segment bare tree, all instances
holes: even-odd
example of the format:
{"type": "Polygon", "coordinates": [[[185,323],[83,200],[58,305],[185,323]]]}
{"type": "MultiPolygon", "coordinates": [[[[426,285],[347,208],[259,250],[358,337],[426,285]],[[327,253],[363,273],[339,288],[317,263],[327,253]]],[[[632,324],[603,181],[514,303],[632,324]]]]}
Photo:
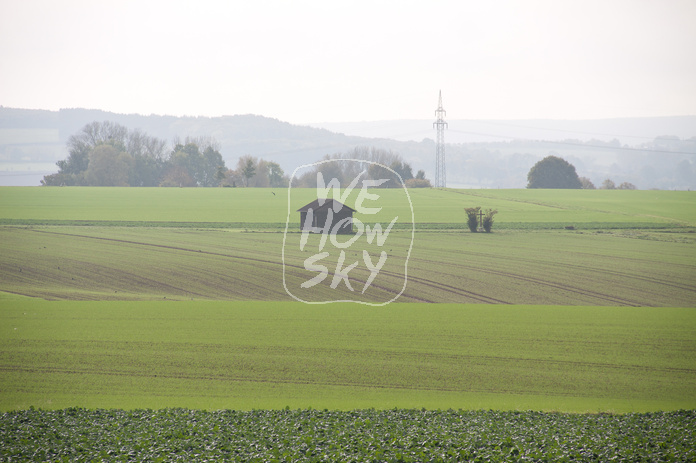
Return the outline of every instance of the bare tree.
{"type": "Polygon", "coordinates": [[[605,179],[602,184],[601,189],[615,189],[616,187],[614,182],[610,179],[605,179]]]}
{"type": "Polygon", "coordinates": [[[589,178],[585,177],[579,177],[582,187],[582,189],[595,189],[595,186],[589,178]]]}

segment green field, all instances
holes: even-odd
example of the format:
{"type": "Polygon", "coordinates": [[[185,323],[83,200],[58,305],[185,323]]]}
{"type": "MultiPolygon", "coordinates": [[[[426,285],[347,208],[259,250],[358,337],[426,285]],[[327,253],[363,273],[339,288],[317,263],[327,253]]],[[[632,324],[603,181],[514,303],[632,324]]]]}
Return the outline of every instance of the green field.
{"type": "Polygon", "coordinates": [[[182,407],[209,409],[296,408],[338,409],[371,408],[441,408],[636,412],[696,408],[696,314],[692,309],[668,308],[397,304],[377,308],[342,304],[311,306],[295,302],[53,302],[19,299],[5,301],[2,313],[0,409],[87,407],[143,408],[182,407]]]}
{"type": "MultiPolygon", "coordinates": [[[[293,212],[316,197],[316,189],[292,189],[290,208],[288,206],[288,189],[201,188],[197,189],[169,188],[104,188],[68,187],[60,188],[0,187],[0,223],[52,223],[73,224],[80,221],[93,222],[161,223],[229,224],[241,225],[248,224],[286,224],[289,209],[292,224],[299,224],[299,216],[293,212]]],[[[592,224],[648,225],[696,227],[696,192],[675,191],[603,190],[464,190],[417,189],[409,191],[417,225],[440,224],[460,225],[464,223],[464,208],[475,206],[500,210],[495,222],[500,226],[507,224],[551,224],[555,226],[592,224]]],[[[396,208],[396,214],[403,218],[411,216],[402,190],[378,190],[386,209],[396,208]]],[[[353,207],[356,195],[354,191],[347,204],[353,207]]],[[[379,214],[374,219],[384,221],[385,217],[379,214]]]]}
{"type": "MultiPolygon", "coordinates": [[[[397,303],[375,308],[346,302],[313,306],[294,302],[283,283],[296,288],[315,274],[302,266],[312,251],[299,250],[296,209],[313,199],[314,190],[293,191],[289,207],[286,189],[0,188],[0,409],[85,407],[144,408],[182,407],[203,408],[421,408],[642,412],[696,407],[696,192],[646,191],[411,190],[414,224],[402,191],[380,190],[386,212],[368,219],[388,223],[390,213],[402,218],[384,246],[390,259],[363,299],[369,302],[398,297],[397,303]],[[471,233],[463,226],[464,207],[498,208],[493,234],[471,233]]],[[[304,294],[316,300],[356,298],[346,287],[330,288],[327,282],[304,294]]],[[[370,275],[358,267],[349,278],[360,289],[370,275]]],[[[364,243],[346,258],[359,259],[362,248],[377,256],[381,248],[364,243]]],[[[316,248],[319,237],[310,237],[309,246],[316,248]]]]}

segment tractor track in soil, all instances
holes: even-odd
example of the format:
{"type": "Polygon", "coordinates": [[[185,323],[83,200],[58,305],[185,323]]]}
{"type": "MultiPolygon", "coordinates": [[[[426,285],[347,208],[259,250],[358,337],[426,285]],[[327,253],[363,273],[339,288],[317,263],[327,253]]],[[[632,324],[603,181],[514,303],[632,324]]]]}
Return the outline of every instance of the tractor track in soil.
{"type": "MultiPolygon", "coordinates": [[[[457,267],[469,270],[531,283],[602,300],[614,304],[633,306],[639,306],[644,305],[628,299],[618,297],[565,284],[522,275],[516,273],[457,264],[457,267]]],[[[232,255],[218,252],[198,250],[184,247],[113,238],[99,237],[79,234],[65,233],[43,230],[32,230],[33,232],[120,243],[208,255],[276,266],[283,265],[277,261],[245,256],[232,255]]],[[[443,291],[457,296],[470,298],[481,303],[496,304],[510,304],[510,302],[498,299],[492,297],[421,277],[409,275],[407,279],[438,291],[443,291]]],[[[693,290],[692,288],[628,274],[620,275],[643,281],[656,282],[683,290],[693,290]]],[[[559,263],[552,264],[574,269],[579,268],[607,274],[617,274],[607,271],[588,267],[559,263]]],[[[416,296],[405,290],[401,296],[420,302],[433,303],[435,301],[416,296]]],[[[373,284],[375,288],[394,295],[399,293],[390,288],[373,284]]],[[[424,262],[441,267],[442,262],[418,258],[417,262],[424,262]]],[[[383,271],[384,274],[394,277],[402,277],[397,272],[383,271]]],[[[284,264],[289,267],[305,271],[303,266],[284,264]]],[[[365,284],[365,281],[350,277],[356,281],[365,284]]],[[[527,260],[516,259],[523,262],[531,262],[527,260]]]]}
{"type": "MultiPolygon", "coordinates": [[[[127,244],[137,246],[142,246],[201,254],[273,265],[283,265],[276,261],[269,260],[252,257],[236,256],[219,252],[205,251],[182,247],[137,241],[69,233],[64,233],[45,230],[34,230],[35,233],[40,233],[127,244]]],[[[458,265],[458,267],[485,273],[512,278],[532,283],[548,286],[582,295],[596,298],[610,302],[626,305],[639,306],[634,302],[595,292],[576,288],[566,285],[551,283],[547,281],[519,275],[514,273],[484,269],[476,267],[458,265]]],[[[448,293],[469,298],[482,303],[493,304],[509,304],[510,302],[490,297],[483,294],[476,293],[421,277],[411,276],[407,277],[416,282],[438,291],[444,291],[448,293]]],[[[405,291],[402,296],[421,302],[433,303],[434,301],[415,296],[405,291]]],[[[372,284],[375,288],[393,294],[398,292],[388,288],[372,284]]],[[[431,260],[417,259],[421,261],[441,265],[443,263],[431,260]]],[[[287,266],[304,271],[303,266],[285,264],[287,266]]],[[[384,271],[385,275],[401,276],[394,272],[384,271]]]]}
{"type": "MultiPolygon", "coordinates": [[[[276,266],[283,264],[276,261],[252,257],[239,256],[216,252],[198,250],[184,247],[113,238],[100,237],[35,229],[33,232],[87,239],[172,250],[227,258],[276,266]]],[[[572,286],[524,276],[514,273],[481,268],[470,266],[457,265],[457,267],[484,273],[511,278],[554,288],[607,301],[616,304],[635,306],[641,306],[633,301],[592,291],[580,289],[572,286]]],[[[509,301],[505,301],[428,279],[411,275],[409,279],[438,291],[444,291],[453,295],[466,297],[482,303],[495,304],[509,304],[509,301]]],[[[419,302],[434,303],[435,301],[416,296],[404,291],[403,296],[419,302]]],[[[376,285],[373,282],[372,286],[388,293],[399,294],[392,289],[376,285]]],[[[441,262],[430,260],[418,259],[418,261],[442,266],[441,262]]],[[[285,264],[289,267],[301,270],[306,270],[302,266],[285,264]]],[[[384,274],[396,277],[401,276],[394,272],[385,271],[384,274]]],[[[354,279],[364,285],[365,281],[354,279]]]]}
{"type": "MultiPolygon", "coordinates": [[[[252,257],[238,256],[216,252],[199,250],[177,246],[151,243],[113,238],[99,237],[77,234],[56,232],[45,230],[32,230],[32,232],[86,239],[127,244],[129,245],[149,247],[193,253],[199,255],[208,255],[245,261],[267,264],[274,266],[280,266],[284,265],[295,269],[305,270],[304,266],[285,264],[281,262],[252,257]]],[[[435,301],[404,293],[400,295],[418,302],[431,303],[437,302],[435,301]]],[[[387,287],[376,285],[372,282],[371,286],[390,294],[396,295],[400,292],[387,287]]],[[[365,280],[350,278],[356,281],[365,284],[365,280]]],[[[392,277],[397,274],[391,273],[392,277]]],[[[479,297],[486,297],[479,294],[479,297]]]]}
{"type": "MultiPolygon", "coordinates": [[[[273,265],[283,265],[276,261],[258,258],[232,255],[228,254],[209,251],[197,250],[183,247],[113,238],[98,237],[80,234],[64,233],[45,230],[31,230],[38,233],[43,233],[64,236],[75,237],[121,243],[132,245],[144,246],[174,250],[199,254],[203,254],[273,265]]],[[[408,279],[428,287],[437,291],[443,291],[458,296],[466,297],[482,303],[493,304],[510,304],[510,302],[494,298],[486,295],[465,290],[464,289],[420,277],[409,275],[408,279]]],[[[433,303],[438,302],[414,295],[406,290],[401,296],[418,302],[433,303]]],[[[399,294],[392,289],[377,285],[373,282],[371,286],[391,294],[399,294]]],[[[387,271],[381,271],[386,275],[398,278],[403,277],[399,273],[387,271]]],[[[305,270],[303,266],[285,264],[286,266],[301,270],[305,270]]],[[[354,279],[357,281],[364,284],[364,280],[354,279]]]]}
{"type": "MultiPolygon", "coordinates": [[[[0,371],[7,372],[18,372],[44,375],[49,374],[84,375],[98,375],[124,377],[134,377],[199,381],[213,381],[235,383],[275,384],[284,384],[305,386],[363,388],[376,389],[451,392],[460,392],[459,388],[446,387],[418,386],[398,384],[384,384],[365,382],[327,381],[316,381],[296,379],[277,379],[221,375],[209,375],[166,374],[111,370],[103,369],[95,370],[53,367],[34,368],[24,367],[0,367],[0,371]]],[[[466,389],[467,392],[498,393],[504,393],[546,395],[537,391],[530,391],[510,389],[496,389],[492,391],[487,389],[466,389]]],[[[571,392],[557,391],[553,395],[561,395],[574,396],[571,392]]]]}
{"type": "MultiPolygon", "coordinates": [[[[678,283],[662,278],[653,277],[653,276],[648,277],[625,272],[604,269],[585,265],[571,264],[560,262],[553,262],[537,259],[525,259],[507,256],[504,260],[512,260],[526,264],[533,263],[570,269],[578,269],[587,271],[593,273],[599,273],[612,276],[619,276],[633,279],[650,283],[659,283],[660,285],[672,287],[676,289],[687,291],[696,292],[696,285],[690,285],[678,283]]],[[[474,255],[486,258],[499,258],[499,256],[477,252],[467,252],[466,255],[474,255]]],[[[644,263],[646,265],[652,265],[655,263],[647,260],[621,257],[613,257],[616,259],[627,259],[644,263]]],[[[686,269],[694,269],[694,266],[682,265],[686,269]]]]}
{"type": "MultiPolygon", "coordinates": [[[[158,373],[142,370],[129,370],[102,368],[81,368],[73,366],[45,366],[29,367],[17,365],[1,365],[0,371],[49,374],[94,375],[180,379],[234,382],[248,382],[257,383],[355,387],[444,391],[460,391],[455,387],[437,387],[420,385],[410,386],[399,384],[382,384],[376,383],[316,380],[303,380],[296,378],[263,378],[238,375],[199,373],[194,374],[170,373],[164,372],[158,373]]],[[[666,367],[656,367],[634,364],[618,364],[573,360],[530,358],[503,356],[487,356],[438,354],[415,352],[399,352],[396,357],[409,357],[416,356],[419,360],[429,359],[433,361],[443,358],[465,364],[488,364],[501,361],[506,362],[542,365],[544,370],[551,368],[573,369],[584,368],[603,370],[618,370],[630,372],[668,373],[672,374],[679,373],[691,375],[696,371],[692,368],[666,367]]],[[[342,354],[349,353],[353,356],[365,355],[367,351],[352,349],[292,349],[303,355],[312,354],[318,351],[338,352],[342,354]]],[[[478,392],[512,392],[516,393],[533,391],[507,390],[501,391],[497,389],[495,391],[483,390],[478,392]]]]}
{"type": "MultiPolygon", "coordinates": [[[[614,296],[576,287],[561,283],[556,283],[532,277],[524,276],[516,273],[479,267],[463,265],[458,264],[457,267],[477,272],[504,277],[553,288],[585,296],[591,297],[613,303],[637,307],[644,305],[630,300],[614,296]]],[[[419,258],[418,262],[425,262],[432,264],[442,265],[441,262],[419,258]]]]}
{"type": "Polygon", "coordinates": [[[613,303],[626,305],[635,307],[639,307],[643,305],[634,301],[598,292],[576,287],[566,284],[549,282],[549,281],[531,277],[526,277],[515,273],[500,271],[486,269],[482,270],[475,267],[468,267],[469,269],[486,273],[536,284],[553,288],[568,292],[574,293],[583,296],[587,296],[613,303]]]}
{"type": "MultiPolygon", "coordinates": [[[[435,290],[448,292],[460,296],[464,296],[473,299],[482,303],[493,304],[510,304],[510,302],[505,301],[481,294],[473,292],[442,283],[420,277],[416,277],[411,275],[412,276],[408,276],[408,280],[421,284],[435,290]]],[[[388,271],[384,271],[382,272],[388,275],[399,276],[396,273],[388,271]]]]}

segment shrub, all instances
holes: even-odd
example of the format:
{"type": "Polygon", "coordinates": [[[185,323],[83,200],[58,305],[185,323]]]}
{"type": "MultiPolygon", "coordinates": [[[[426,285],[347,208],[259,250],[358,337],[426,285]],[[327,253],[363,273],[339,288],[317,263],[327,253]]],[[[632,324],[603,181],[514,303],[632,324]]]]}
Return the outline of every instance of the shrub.
{"type": "Polygon", "coordinates": [[[432,186],[429,180],[425,179],[411,178],[413,179],[409,179],[405,180],[405,186],[408,188],[428,188],[432,187],[432,186]]]}
{"type": "Polygon", "coordinates": [[[494,215],[498,212],[497,210],[489,209],[488,209],[483,217],[482,224],[483,228],[485,232],[490,233],[494,221],[493,219],[494,215]]]}
{"type": "Polygon", "coordinates": [[[471,208],[464,208],[467,215],[467,224],[471,232],[478,232],[478,215],[482,207],[473,207],[471,208]]]}

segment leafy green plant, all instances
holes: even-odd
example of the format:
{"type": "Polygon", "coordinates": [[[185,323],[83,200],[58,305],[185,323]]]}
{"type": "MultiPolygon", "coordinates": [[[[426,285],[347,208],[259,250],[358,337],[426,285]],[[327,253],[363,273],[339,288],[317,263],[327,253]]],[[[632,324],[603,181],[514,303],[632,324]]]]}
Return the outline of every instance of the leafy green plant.
{"type": "Polygon", "coordinates": [[[478,231],[478,217],[481,207],[473,207],[469,208],[464,208],[467,215],[467,226],[469,227],[470,231],[474,233],[478,231]]]}
{"type": "Polygon", "coordinates": [[[206,411],[187,409],[135,410],[114,410],[70,408],[56,411],[30,410],[10,412],[0,415],[0,461],[286,461],[399,461],[406,462],[439,461],[692,461],[696,458],[696,440],[692,431],[696,426],[696,410],[619,415],[449,410],[435,411],[420,409],[362,410],[345,411],[300,409],[238,411],[232,410],[206,411]]]}
{"type": "Polygon", "coordinates": [[[485,232],[490,233],[494,220],[493,218],[498,211],[493,209],[488,209],[483,217],[482,224],[483,228],[485,232]]]}

